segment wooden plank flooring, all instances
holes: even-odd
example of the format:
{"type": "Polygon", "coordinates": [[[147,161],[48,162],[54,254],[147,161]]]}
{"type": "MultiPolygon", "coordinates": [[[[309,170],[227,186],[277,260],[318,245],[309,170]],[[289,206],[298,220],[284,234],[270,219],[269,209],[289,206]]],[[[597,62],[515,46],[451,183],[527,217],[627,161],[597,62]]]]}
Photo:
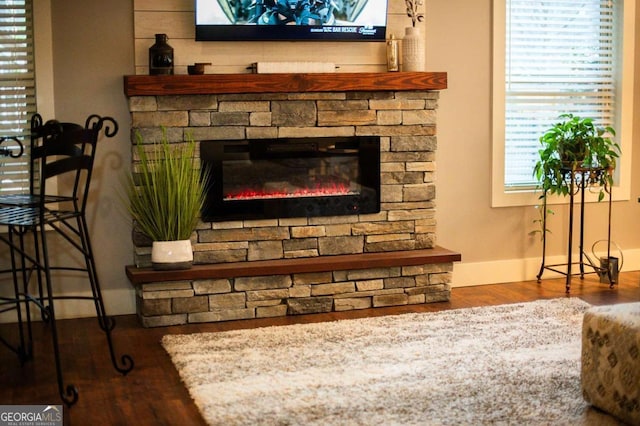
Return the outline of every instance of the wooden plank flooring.
{"type": "MultiPolygon", "coordinates": [[[[202,425],[203,421],[182,384],[168,356],[159,344],[161,337],[166,334],[229,330],[298,323],[317,322],[382,315],[435,311],[476,306],[483,306],[564,297],[564,279],[550,279],[539,284],[534,281],[460,288],[453,288],[451,302],[424,305],[373,309],[358,311],[266,319],[148,329],[141,328],[135,315],[119,317],[113,335],[118,354],[126,353],[132,355],[137,366],[128,376],[121,376],[113,370],[105,348],[105,341],[95,319],[64,320],[59,322],[66,382],[75,384],[79,390],[79,402],[64,414],[66,425],[202,425]]],[[[49,333],[43,324],[35,324],[35,359],[22,366],[12,352],[0,346],[0,404],[59,404],[49,333]]],[[[640,301],[640,271],[621,273],[619,286],[611,291],[607,285],[598,283],[595,275],[588,275],[584,281],[573,279],[571,297],[578,297],[594,305],[600,305],[640,301]]],[[[0,335],[6,338],[15,338],[14,326],[4,323],[0,328],[0,335]]]]}

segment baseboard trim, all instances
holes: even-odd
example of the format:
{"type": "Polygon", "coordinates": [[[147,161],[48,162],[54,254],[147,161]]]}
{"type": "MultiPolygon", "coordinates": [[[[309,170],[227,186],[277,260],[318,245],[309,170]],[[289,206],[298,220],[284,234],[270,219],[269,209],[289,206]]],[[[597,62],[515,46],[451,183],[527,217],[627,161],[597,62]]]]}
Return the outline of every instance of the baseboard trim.
{"type": "MultiPolygon", "coordinates": [[[[473,286],[511,282],[535,280],[540,267],[540,257],[532,258],[478,262],[454,262],[453,267],[452,287],[460,287],[473,286]]],[[[134,289],[119,288],[102,290],[108,315],[121,315],[132,314],[136,313],[134,289]]],[[[81,307],[80,302],[62,301],[56,311],[59,319],[86,317],[92,317],[96,315],[92,304],[83,302],[81,307]]],[[[621,271],[629,271],[640,270],[640,249],[623,250],[624,257],[621,271]]],[[[15,318],[11,312],[0,316],[0,323],[15,322],[15,318]]],[[[565,257],[560,256],[548,258],[548,264],[564,262],[565,257]]],[[[545,271],[543,279],[560,276],[550,271],[545,271]]]]}
{"type": "MultiPolygon", "coordinates": [[[[464,255],[463,262],[454,264],[452,287],[461,287],[524,281],[535,280],[540,268],[541,261],[540,257],[532,258],[504,260],[481,262],[464,262],[464,255]]],[[[640,270],[640,249],[623,250],[623,262],[621,270],[626,271],[640,270]]],[[[566,256],[547,257],[547,264],[558,264],[566,262],[566,256]]],[[[557,277],[562,275],[546,270],[543,275],[542,279],[557,277]]],[[[618,256],[617,252],[611,255],[618,256]]]]}
{"type": "MultiPolygon", "coordinates": [[[[102,293],[105,305],[106,315],[113,316],[135,314],[136,310],[134,289],[119,288],[117,289],[104,289],[102,293]]],[[[60,300],[55,303],[56,314],[56,318],[60,320],[65,319],[85,318],[96,317],[96,313],[94,305],[91,301],[83,300],[60,300]]],[[[9,311],[0,315],[0,323],[13,323],[18,321],[14,311],[9,311]]],[[[90,292],[83,292],[81,293],[74,293],[74,295],[91,297],[90,292]]],[[[36,313],[32,318],[36,321],[40,321],[40,316],[36,313]]]]}

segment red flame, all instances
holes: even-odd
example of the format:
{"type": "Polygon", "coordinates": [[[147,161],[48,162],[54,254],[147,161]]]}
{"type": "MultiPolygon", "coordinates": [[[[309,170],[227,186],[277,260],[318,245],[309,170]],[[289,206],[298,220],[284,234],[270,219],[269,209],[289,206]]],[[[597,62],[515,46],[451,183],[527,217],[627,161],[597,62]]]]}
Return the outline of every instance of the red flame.
{"type": "Polygon", "coordinates": [[[324,186],[319,185],[313,188],[296,188],[276,190],[267,190],[259,189],[259,190],[247,188],[240,191],[227,193],[224,198],[228,200],[240,200],[276,198],[310,197],[327,196],[336,196],[353,194],[348,185],[335,183],[324,186]]]}

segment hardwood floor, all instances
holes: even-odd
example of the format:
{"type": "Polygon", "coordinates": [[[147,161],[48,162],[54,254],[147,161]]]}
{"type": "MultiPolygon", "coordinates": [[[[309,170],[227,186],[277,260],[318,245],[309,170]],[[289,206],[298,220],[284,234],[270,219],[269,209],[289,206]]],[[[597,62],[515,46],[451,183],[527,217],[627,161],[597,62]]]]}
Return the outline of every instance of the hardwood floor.
{"type": "MultiPolygon", "coordinates": [[[[113,336],[118,354],[128,353],[135,359],[135,369],[127,376],[121,376],[113,370],[105,348],[105,341],[95,319],[64,320],[58,323],[66,382],[75,384],[79,390],[79,401],[70,409],[65,409],[64,417],[66,425],[199,425],[204,424],[166,353],[158,343],[164,334],[218,331],[300,323],[317,322],[411,312],[426,312],[477,306],[483,306],[564,297],[564,279],[549,279],[539,284],[533,281],[459,288],[453,288],[450,302],[432,304],[291,317],[145,329],[140,326],[135,315],[118,317],[113,336]]],[[[60,404],[47,327],[38,322],[35,327],[35,358],[21,366],[15,354],[0,345],[0,404],[60,404]]],[[[640,301],[640,271],[621,273],[618,287],[612,290],[605,284],[600,284],[595,275],[588,275],[584,281],[573,278],[571,297],[578,297],[594,305],[601,305],[640,301]]],[[[6,338],[15,338],[15,325],[3,324],[0,328],[0,335],[6,338]]]]}

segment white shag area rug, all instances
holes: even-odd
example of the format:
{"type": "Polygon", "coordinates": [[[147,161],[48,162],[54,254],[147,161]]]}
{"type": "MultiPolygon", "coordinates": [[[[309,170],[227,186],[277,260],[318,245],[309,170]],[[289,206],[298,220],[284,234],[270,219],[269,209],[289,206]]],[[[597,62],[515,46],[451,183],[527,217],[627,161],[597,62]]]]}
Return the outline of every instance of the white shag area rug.
{"type": "Polygon", "coordinates": [[[380,317],[213,333],[164,336],[162,342],[205,420],[210,425],[456,425],[503,424],[559,425],[616,424],[612,419],[589,407],[582,398],[580,384],[581,326],[584,312],[590,305],[575,297],[506,305],[380,317]]]}

